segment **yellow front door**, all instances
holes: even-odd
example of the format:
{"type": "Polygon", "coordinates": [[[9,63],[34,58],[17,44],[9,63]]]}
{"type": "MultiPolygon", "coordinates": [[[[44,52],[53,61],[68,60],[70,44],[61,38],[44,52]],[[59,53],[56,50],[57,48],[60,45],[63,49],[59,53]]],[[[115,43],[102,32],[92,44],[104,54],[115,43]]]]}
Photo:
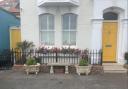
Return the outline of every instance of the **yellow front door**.
{"type": "Polygon", "coordinates": [[[20,42],[21,42],[21,33],[20,29],[11,29],[10,32],[10,48],[16,48],[17,47],[17,43],[20,42]]]}
{"type": "Polygon", "coordinates": [[[116,62],[116,57],[117,43],[117,33],[118,23],[116,22],[103,22],[103,34],[102,38],[103,36],[102,40],[103,52],[103,62],[116,62]]]}

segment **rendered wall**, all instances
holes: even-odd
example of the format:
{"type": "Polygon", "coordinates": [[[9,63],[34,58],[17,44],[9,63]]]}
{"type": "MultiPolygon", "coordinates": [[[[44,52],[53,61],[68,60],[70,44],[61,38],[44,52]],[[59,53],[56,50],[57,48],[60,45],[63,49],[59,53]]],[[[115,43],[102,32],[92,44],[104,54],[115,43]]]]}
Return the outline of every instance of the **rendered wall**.
{"type": "Polygon", "coordinates": [[[12,26],[19,26],[20,24],[20,20],[10,13],[2,9],[0,9],[0,50],[7,49],[11,48],[10,47],[10,40],[9,36],[10,38],[9,33],[9,28],[12,26]]]}

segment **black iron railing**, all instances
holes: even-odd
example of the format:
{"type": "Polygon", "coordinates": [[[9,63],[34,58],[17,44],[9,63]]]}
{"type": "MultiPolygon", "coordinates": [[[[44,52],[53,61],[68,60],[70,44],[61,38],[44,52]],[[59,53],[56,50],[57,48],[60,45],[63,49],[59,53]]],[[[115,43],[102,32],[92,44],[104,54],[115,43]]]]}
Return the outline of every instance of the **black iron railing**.
{"type": "MultiPolygon", "coordinates": [[[[36,50],[32,51],[22,52],[17,50],[13,50],[13,49],[11,50],[7,52],[6,53],[6,50],[4,54],[0,54],[0,69],[9,68],[10,68],[14,65],[12,64],[24,64],[26,61],[27,57],[35,57],[35,58],[39,63],[43,64],[47,63],[45,64],[50,63],[63,63],[78,64],[80,59],[80,55],[81,57],[80,53],[73,53],[71,52],[69,53],[57,51],[51,52],[44,52],[34,51],[36,50]]],[[[102,65],[102,51],[95,50],[91,50],[89,51],[88,49],[88,60],[89,64],[93,64],[93,65],[97,64],[98,65],[102,65]]],[[[80,50],[81,53],[84,50],[80,50]]]]}
{"type": "Polygon", "coordinates": [[[8,69],[12,68],[14,62],[13,58],[14,60],[12,53],[10,52],[4,54],[0,54],[0,70],[4,69],[8,69]]]}
{"type": "Polygon", "coordinates": [[[102,59],[102,54],[103,54],[101,50],[100,51],[96,50],[90,50],[89,53],[89,63],[94,65],[98,64],[96,65],[102,65],[103,60],[102,59]]]}
{"type": "MultiPolygon", "coordinates": [[[[32,53],[32,51],[28,52],[25,52],[13,51],[13,55],[15,60],[15,64],[24,64],[26,62],[26,58],[27,56],[31,57],[35,57],[37,60],[38,61],[43,64],[46,63],[65,63],[78,64],[80,59],[80,54],[71,53],[55,52],[49,52],[45,53],[33,51],[32,53]]],[[[88,51],[88,58],[89,64],[91,64],[96,65],[94,64],[102,65],[102,51],[92,50],[93,51],[88,51]]],[[[81,51],[82,53],[82,50],[81,51]]]]}

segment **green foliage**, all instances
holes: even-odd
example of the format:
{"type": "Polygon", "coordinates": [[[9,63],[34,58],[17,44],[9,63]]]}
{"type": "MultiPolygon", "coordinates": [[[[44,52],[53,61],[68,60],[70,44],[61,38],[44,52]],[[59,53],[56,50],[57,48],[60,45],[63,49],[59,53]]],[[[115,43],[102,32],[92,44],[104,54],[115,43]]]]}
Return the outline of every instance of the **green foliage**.
{"type": "Polygon", "coordinates": [[[126,52],[124,56],[125,60],[128,60],[128,52],[126,52]]]}
{"type": "Polygon", "coordinates": [[[21,42],[18,42],[17,45],[17,49],[19,49],[23,52],[24,52],[34,47],[34,46],[33,42],[30,42],[25,40],[26,41],[21,42]]]}
{"type": "Polygon", "coordinates": [[[82,51],[80,57],[82,58],[80,59],[88,60],[88,52],[89,54],[88,50],[83,50],[85,51],[82,51]]]}
{"type": "Polygon", "coordinates": [[[81,59],[79,63],[79,66],[88,66],[88,61],[84,59],[81,59]]]}
{"type": "Polygon", "coordinates": [[[83,50],[80,57],[81,57],[79,64],[79,66],[88,66],[88,52],[89,54],[88,50],[84,50],[84,52],[83,50]]]}
{"type": "Polygon", "coordinates": [[[69,48],[71,47],[67,48],[63,48],[63,46],[61,50],[61,48],[54,47],[50,49],[45,47],[43,47],[41,48],[37,51],[45,54],[50,53],[56,53],[57,52],[65,54],[80,54],[81,52],[81,50],[79,49],[69,48]]]}
{"type": "Polygon", "coordinates": [[[30,58],[27,59],[26,64],[29,65],[36,65],[37,63],[35,59],[35,58],[30,57],[30,58]]]}

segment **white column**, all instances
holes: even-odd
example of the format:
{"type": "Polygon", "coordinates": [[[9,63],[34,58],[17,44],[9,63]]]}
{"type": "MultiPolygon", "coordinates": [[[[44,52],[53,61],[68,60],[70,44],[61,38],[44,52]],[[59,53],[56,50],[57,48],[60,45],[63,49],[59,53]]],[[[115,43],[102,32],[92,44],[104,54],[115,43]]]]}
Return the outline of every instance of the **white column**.
{"type": "Polygon", "coordinates": [[[102,27],[103,19],[93,19],[92,22],[93,25],[92,28],[93,26],[92,31],[92,47],[91,48],[95,50],[99,50],[102,49],[102,27]]]}
{"type": "Polygon", "coordinates": [[[118,63],[123,64],[125,63],[124,56],[124,54],[127,50],[128,52],[128,19],[122,19],[120,25],[121,23],[121,26],[119,32],[119,38],[120,36],[119,40],[119,44],[118,57],[118,63]]]}
{"type": "Polygon", "coordinates": [[[61,43],[62,39],[61,41],[62,37],[62,27],[60,26],[62,26],[61,22],[61,18],[60,9],[58,6],[56,9],[55,23],[55,47],[62,47],[62,43],[61,45],[62,41],[61,43]]]}

